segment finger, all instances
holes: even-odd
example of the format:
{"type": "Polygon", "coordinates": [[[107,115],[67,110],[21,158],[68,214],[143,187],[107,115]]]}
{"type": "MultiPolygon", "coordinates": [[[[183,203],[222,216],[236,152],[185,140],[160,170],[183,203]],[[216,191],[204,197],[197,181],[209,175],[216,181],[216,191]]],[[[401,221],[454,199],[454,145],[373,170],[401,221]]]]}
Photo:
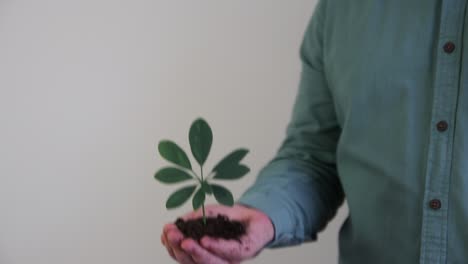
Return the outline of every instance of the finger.
{"type": "Polygon", "coordinates": [[[199,209],[195,211],[192,211],[188,213],[181,217],[184,221],[191,220],[202,217],[203,214],[202,213],[201,209],[199,209]]]}
{"type": "MultiPolygon", "coordinates": [[[[239,219],[239,220],[243,218],[243,209],[236,205],[232,207],[225,206],[221,205],[210,205],[205,207],[205,215],[208,217],[215,217],[219,215],[224,215],[231,219],[236,220],[234,219],[239,219]]],[[[203,216],[203,212],[202,208],[201,208],[194,211],[190,212],[183,216],[182,219],[186,220],[190,220],[200,218],[203,216]]]]}
{"type": "Polygon", "coordinates": [[[173,248],[174,256],[175,254],[175,259],[181,264],[199,264],[195,262],[190,255],[186,253],[183,249],[179,248],[173,248]]]}
{"type": "Polygon", "coordinates": [[[170,223],[166,224],[163,228],[163,234],[167,236],[167,233],[170,231],[178,231],[180,232],[176,225],[173,223],[170,223]]]}
{"type": "Polygon", "coordinates": [[[177,260],[176,256],[173,249],[169,247],[166,247],[166,249],[169,255],[175,260],[177,260]]]}
{"type": "MultiPolygon", "coordinates": [[[[184,221],[191,220],[195,219],[200,218],[203,216],[203,209],[201,208],[194,211],[192,211],[183,216],[182,217],[182,218],[184,221]]],[[[217,213],[217,209],[213,208],[213,206],[209,207],[206,207],[205,209],[205,213],[206,217],[215,217],[215,216],[220,213],[217,213]]]]}
{"type": "Polygon", "coordinates": [[[169,224],[164,227],[164,232],[165,240],[169,243],[171,247],[180,247],[180,244],[184,237],[184,236],[176,226],[172,224],[169,224]]]}
{"type": "Polygon", "coordinates": [[[201,245],[210,252],[222,258],[235,261],[239,261],[251,258],[256,255],[258,250],[259,250],[259,246],[255,244],[253,240],[246,237],[242,238],[240,242],[232,240],[216,239],[209,237],[203,237],[201,241],[201,245]]]}
{"type": "Polygon", "coordinates": [[[230,262],[219,257],[214,255],[202,247],[192,239],[187,239],[182,242],[181,246],[184,251],[188,253],[197,264],[229,264],[230,262]]]}
{"type": "Polygon", "coordinates": [[[176,259],[174,252],[167,242],[164,234],[162,234],[161,237],[161,242],[165,247],[169,255],[170,255],[175,261],[176,259]]]}
{"type": "Polygon", "coordinates": [[[164,227],[163,241],[166,245],[169,254],[177,261],[182,264],[197,264],[193,260],[190,255],[185,252],[180,246],[181,243],[184,238],[183,234],[172,224],[169,224],[164,227]]]}

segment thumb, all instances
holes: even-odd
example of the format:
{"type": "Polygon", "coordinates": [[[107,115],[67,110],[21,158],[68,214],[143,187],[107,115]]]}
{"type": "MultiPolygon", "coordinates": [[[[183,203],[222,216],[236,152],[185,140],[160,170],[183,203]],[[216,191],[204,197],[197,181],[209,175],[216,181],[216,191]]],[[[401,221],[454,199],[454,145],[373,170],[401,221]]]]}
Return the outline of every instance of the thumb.
{"type": "MultiPolygon", "coordinates": [[[[239,206],[235,205],[232,207],[221,205],[212,204],[212,205],[205,206],[205,216],[208,217],[215,217],[218,215],[223,215],[229,218],[229,219],[242,220],[242,214],[240,209],[239,206]]],[[[181,219],[188,220],[194,219],[198,218],[201,218],[203,215],[203,210],[204,209],[200,208],[195,211],[190,212],[181,217],[183,218],[181,219]]]]}

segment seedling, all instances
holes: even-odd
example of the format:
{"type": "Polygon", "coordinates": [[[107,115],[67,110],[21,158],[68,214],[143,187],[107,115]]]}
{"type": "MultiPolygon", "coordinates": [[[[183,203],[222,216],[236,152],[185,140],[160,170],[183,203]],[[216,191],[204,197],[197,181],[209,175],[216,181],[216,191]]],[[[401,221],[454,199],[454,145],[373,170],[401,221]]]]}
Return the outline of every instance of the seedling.
{"type": "Polygon", "coordinates": [[[212,130],[206,121],[201,118],[197,118],[192,124],[189,131],[189,140],[191,151],[200,168],[200,172],[198,175],[193,169],[191,163],[185,151],[175,143],[169,140],[163,140],[159,142],[158,148],[159,152],[162,157],[177,166],[165,167],[156,172],[155,179],[164,184],[173,184],[191,181],[195,183],[179,189],[170,195],[166,202],[166,209],[173,209],[179,207],[189,200],[193,195],[192,204],[194,211],[202,207],[203,222],[206,226],[205,203],[206,196],[214,195],[217,202],[223,205],[232,206],[234,203],[233,195],[228,189],[218,184],[212,183],[212,181],[221,180],[235,180],[240,178],[247,174],[250,170],[248,167],[240,163],[249,150],[242,148],[234,150],[215,165],[213,169],[205,176],[204,171],[204,164],[207,159],[212,145],[213,137],[212,130]]]}

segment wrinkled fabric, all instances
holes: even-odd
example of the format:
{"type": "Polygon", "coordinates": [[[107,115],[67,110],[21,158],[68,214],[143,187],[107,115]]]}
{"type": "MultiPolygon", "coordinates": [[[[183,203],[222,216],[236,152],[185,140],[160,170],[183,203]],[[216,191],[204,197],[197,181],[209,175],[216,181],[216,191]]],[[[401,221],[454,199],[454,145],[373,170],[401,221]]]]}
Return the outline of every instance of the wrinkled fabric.
{"type": "Polygon", "coordinates": [[[256,181],[237,202],[260,209],[270,217],[275,228],[275,238],[267,247],[284,247],[318,239],[317,235],[336,214],[337,209],[346,201],[350,212],[339,232],[339,264],[415,264],[457,264],[468,263],[468,185],[468,72],[466,21],[466,0],[366,0],[356,1],[334,0],[319,0],[305,32],[300,51],[302,67],[299,86],[296,99],[284,140],[275,156],[260,172],[256,181]]]}

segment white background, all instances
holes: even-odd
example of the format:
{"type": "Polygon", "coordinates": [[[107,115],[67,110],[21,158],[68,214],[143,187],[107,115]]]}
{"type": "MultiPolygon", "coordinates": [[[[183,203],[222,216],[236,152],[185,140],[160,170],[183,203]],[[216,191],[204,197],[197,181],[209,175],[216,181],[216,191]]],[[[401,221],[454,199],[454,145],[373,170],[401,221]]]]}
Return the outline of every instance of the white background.
{"type": "MultiPolygon", "coordinates": [[[[163,224],[190,210],[190,204],[178,210],[167,212],[164,206],[166,199],[175,187],[160,185],[152,176],[157,169],[168,164],[157,157],[157,141],[171,138],[188,151],[188,130],[192,121],[199,116],[204,117],[213,128],[214,142],[208,162],[208,168],[236,147],[248,147],[251,151],[244,161],[251,167],[252,172],[242,180],[226,184],[237,198],[254,180],[259,170],[274,154],[283,138],[297,88],[299,73],[298,49],[306,26],[317,1],[249,0],[224,1],[214,0],[74,0],[0,0],[0,264],[130,264],[173,263],[160,243],[160,234],[163,224]]],[[[345,207],[319,238],[319,243],[308,243],[299,247],[265,251],[251,263],[337,263],[337,231],[346,213],[345,207]]]]}

